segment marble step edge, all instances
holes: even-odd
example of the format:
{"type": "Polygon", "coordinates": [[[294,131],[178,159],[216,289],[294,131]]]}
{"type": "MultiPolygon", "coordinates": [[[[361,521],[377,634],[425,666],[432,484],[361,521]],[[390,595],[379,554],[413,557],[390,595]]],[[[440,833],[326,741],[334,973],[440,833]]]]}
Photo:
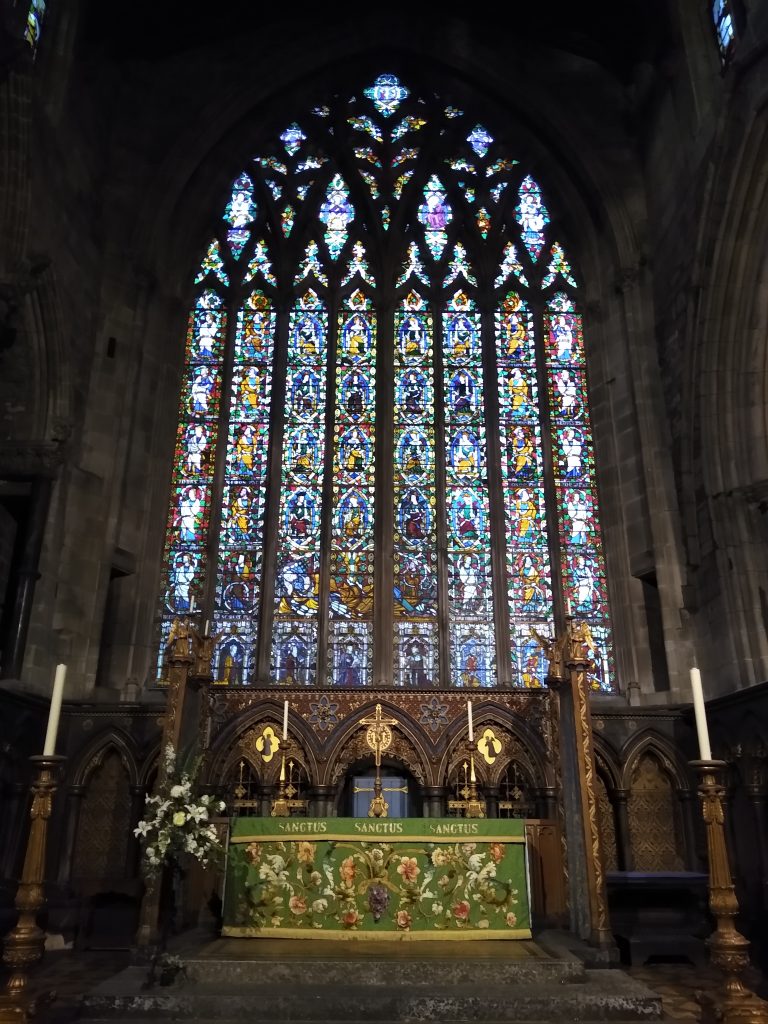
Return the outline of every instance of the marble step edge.
{"type": "Polygon", "coordinates": [[[266,993],[257,989],[235,995],[218,992],[201,992],[198,985],[159,997],[150,994],[107,997],[86,997],[83,1006],[83,1017],[105,1017],[125,1021],[150,1016],[171,1019],[183,1017],[221,1019],[246,1017],[253,1021],[325,1021],[334,1019],[347,1022],[358,1019],[363,1009],[368,1022],[405,1021],[445,1022],[450,1021],[476,1021],[514,1022],[535,1020],[558,1021],[657,1021],[662,1017],[661,1001],[657,996],[593,991],[576,994],[542,986],[540,991],[516,991],[512,999],[508,990],[477,992],[399,990],[385,995],[364,993],[348,988],[331,995],[327,990],[310,993],[304,985],[292,993],[266,993]]]}
{"type": "Polygon", "coordinates": [[[404,983],[422,985],[493,982],[502,980],[508,985],[524,985],[538,980],[565,984],[578,984],[586,979],[586,970],[581,962],[574,960],[559,960],[503,961],[495,960],[462,962],[455,960],[438,961],[431,959],[376,962],[361,962],[337,960],[276,961],[231,960],[215,962],[203,959],[188,959],[186,963],[187,979],[196,983],[215,981],[236,985],[250,985],[257,979],[259,984],[300,982],[306,984],[358,983],[378,986],[404,983]]]}

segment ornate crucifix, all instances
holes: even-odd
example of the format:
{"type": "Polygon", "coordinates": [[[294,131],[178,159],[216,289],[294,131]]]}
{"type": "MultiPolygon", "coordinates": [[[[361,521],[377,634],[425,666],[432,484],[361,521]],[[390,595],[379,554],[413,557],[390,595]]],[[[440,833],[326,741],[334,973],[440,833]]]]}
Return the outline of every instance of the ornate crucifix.
{"type": "Polygon", "coordinates": [[[391,746],[393,736],[391,726],[399,724],[397,719],[383,716],[380,702],[376,707],[374,716],[359,719],[362,726],[367,726],[366,741],[369,748],[374,752],[375,764],[374,794],[369,807],[368,817],[387,817],[389,807],[383,796],[381,777],[381,754],[391,746]]]}

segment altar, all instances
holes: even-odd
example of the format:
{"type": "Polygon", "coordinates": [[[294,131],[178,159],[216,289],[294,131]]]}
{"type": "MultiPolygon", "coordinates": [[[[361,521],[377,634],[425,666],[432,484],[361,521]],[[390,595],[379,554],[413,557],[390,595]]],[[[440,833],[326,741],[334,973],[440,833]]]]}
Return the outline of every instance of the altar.
{"type": "Polygon", "coordinates": [[[222,935],[241,937],[417,940],[421,939],[530,939],[531,935],[524,821],[517,820],[459,819],[282,818],[240,817],[231,822],[225,884],[222,935]]]}

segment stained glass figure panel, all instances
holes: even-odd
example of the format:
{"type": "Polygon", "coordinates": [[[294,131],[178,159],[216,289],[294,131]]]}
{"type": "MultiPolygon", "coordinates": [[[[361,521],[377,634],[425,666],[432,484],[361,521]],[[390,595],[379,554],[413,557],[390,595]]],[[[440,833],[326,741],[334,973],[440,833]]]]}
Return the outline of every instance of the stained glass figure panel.
{"type": "Polygon", "coordinates": [[[534,261],[538,259],[545,242],[544,229],[549,221],[549,214],[543,202],[540,188],[531,176],[527,176],[523,181],[518,192],[519,201],[516,211],[517,221],[520,226],[523,242],[531,257],[534,261]]]}
{"type": "Polygon", "coordinates": [[[424,189],[424,200],[418,210],[418,220],[424,227],[426,243],[434,259],[438,259],[441,255],[447,242],[446,226],[453,220],[453,214],[447,199],[446,193],[437,177],[433,174],[424,189]]]}
{"type": "Polygon", "coordinates": [[[213,662],[222,675],[213,674],[215,683],[231,685],[235,678],[244,684],[253,682],[254,654],[258,640],[265,506],[265,490],[268,460],[273,358],[276,317],[269,301],[261,291],[253,291],[237,315],[233,368],[230,387],[229,417],[214,618],[214,634],[228,638],[221,648],[226,653],[213,662]]]}
{"type": "Polygon", "coordinates": [[[451,685],[465,687],[491,686],[495,684],[495,632],[493,625],[492,577],[487,481],[487,461],[480,317],[474,301],[463,291],[457,291],[450,299],[442,318],[443,338],[443,407],[445,411],[445,503],[447,518],[448,615],[450,631],[451,685]]]}
{"type": "MultiPolygon", "coordinates": [[[[336,342],[336,390],[334,416],[333,482],[331,516],[329,614],[332,621],[364,620],[368,631],[372,630],[374,585],[375,463],[375,429],[374,410],[376,355],[376,319],[371,300],[357,289],[344,302],[338,318],[336,342]]],[[[353,674],[359,679],[358,685],[368,685],[371,681],[368,673],[370,644],[361,642],[366,630],[358,631],[358,640],[352,640],[354,630],[332,629],[329,645],[328,668],[331,682],[349,686],[353,674]]]]}
{"type": "Polygon", "coordinates": [[[395,686],[412,689],[423,689],[438,685],[438,640],[436,623],[431,621],[396,621],[394,628],[394,651],[393,680],[395,686]]]}
{"type": "Polygon", "coordinates": [[[317,625],[319,606],[320,552],[320,528],[322,512],[322,482],[324,463],[324,441],[328,318],[325,306],[313,291],[309,290],[296,303],[289,316],[288,357],[284,422],[287,435],[282,457],[271,667],[273,681],[284,684],[314,678],[317,664],[317,625]],[[306,666],[300,679],[286,670],[285,656],[292,643],[306,666]]]}
{"type": "Polygon", "coordinates": [[[549,404],[555,438],[554,454],[562,576],[566,601],[575,617],[586,620],[596,638],[600,636],[605,644],[596,655],[602,672],[597,685],[609,691],[615,687],[604,558],[599,522],[591,430],[585,375],[581,317],[571,299],[563,293],[558,293],[548,302],[544,320],[544,330],[549,404]]]}
{"type": "Polygon", "coordinates": [[[221,366],[226,325],[226,315],[221,297],[215,291],[207,290],[200,295],[189,317],[185,354],[185,364],[174,458],[173,480],[166,530],[160,633],[161,637],[157,668],[158,678],[163,678],[165,643],[173,618],[191,613],[195,602],[199,605],[207,573],[207,538],[216,447],[221,386],[221,366]]]}
{"type": "Polygon", "coordinates": [[[437,661],[436,630],[424,620],[433,620],[437,614],[436,492],[434,454],[433,321],[424,299],[413,290],[400,304],[395,315],[394,432],[394,596],[396,676],[400,685],[410,685],[403,680],[415,678],[412,670],[405,669],[410,657],[398,644],[409,642],[404,637],[419,636],[416,646],[432,681],[437,661]]]}
{"type": "Polygon", "coordinates": [[[540,419],[534,338],[534,318],[526,302],[516,293],[510,292],[501,303],[495,315],[497,364],[499,383],[499,430],[503,497],[506,529],[506,550],[507,602],[513,676],[512,684],[524,686],[539,685],[546,670],[530,643],[530,628],[535,625],[545,635],[553,635],[552,579],[547,538],[547,518],[544,494],[540,419]]]}

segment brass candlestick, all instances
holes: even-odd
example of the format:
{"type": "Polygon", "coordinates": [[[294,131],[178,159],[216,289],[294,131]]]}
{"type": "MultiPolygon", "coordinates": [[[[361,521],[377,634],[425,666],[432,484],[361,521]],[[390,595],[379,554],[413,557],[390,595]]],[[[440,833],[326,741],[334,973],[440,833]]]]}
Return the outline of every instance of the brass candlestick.
{"type": "Polygon", "coordinates": [[[44,951],[45,933],[37,924],[37,915],[45,903],[44,887],[48,821],[51,815],[53,794],[56,790],[59,771],[66,759],[56,755],[40,755],[29,758],[35,773],[30,789],[32,799],[30,811],[31,821],[21,879],[15,897],[15,906],[19,913],[16,925],[6,938],[2,959],[12,972],[0,1002],[0,1022],[25,1022],[34,1014],[35,1004],[27,995],[28,972],[42,957],[44,951]]]}
{"type": "Polygon", "coordinates": [[[290,816],[290,810],[286,788],[286,763],[285,752],[282,756],[278,793],[277,797],[273,800],[271,811],[271,816],[276,817],[286,817],[290,816]]]}
{"type": "Polygon", "coordinates": [[[766,1024],[768,1020],[768,1004],[743,985],[740,976],[749,964],[749,941],[736,930],[734,921],[739,909],[731,874],[724,832],[723,794],[726,788],[718,782],[716,773],[726,767],[726,761],[691,761],[691,765],[700,775],[698,790],[702,803],[703,818],[706,826],[709,870],[709,907],[716,920],[716,928],[708,940],[711,962],[723,973],[723,986],[720,992],[712,996],[704,993],[700,998],[702,1009],[702,1024],[766,1024]]]}
{"type": "Polygon", "coordinates": [[[470,818],[486,818],[486,813],[485,802],[479,798],[474,761],[474,755],[475,745],[473,741],[470,745],[470,774],[467,799],[466,797],[465,817],[470,818]]]}

